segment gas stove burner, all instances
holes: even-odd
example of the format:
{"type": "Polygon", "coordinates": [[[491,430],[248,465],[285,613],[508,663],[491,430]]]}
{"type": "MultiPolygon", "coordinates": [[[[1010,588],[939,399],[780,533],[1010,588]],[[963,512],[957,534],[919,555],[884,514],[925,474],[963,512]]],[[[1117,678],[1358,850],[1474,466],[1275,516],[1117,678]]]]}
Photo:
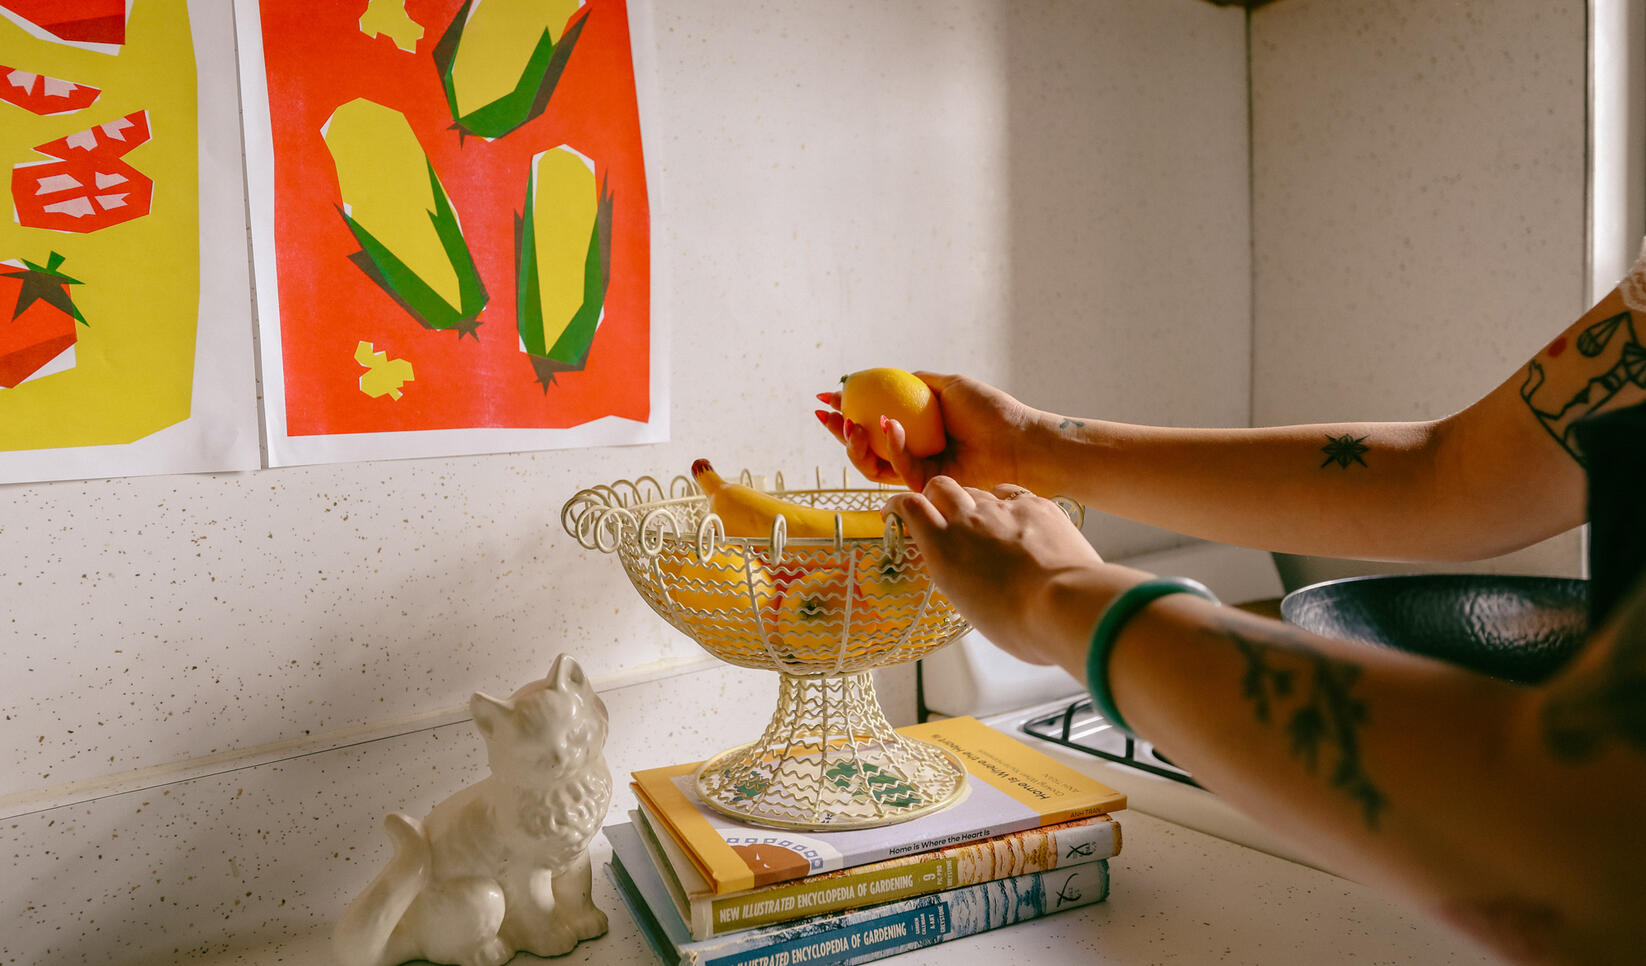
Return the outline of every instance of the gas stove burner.
{"type": "Polygon", "coordinates": [[[1152,746],[1133,738],[1096,712],[1089,697],[1074,701],[1062,709],[1024,722],[1021,726],[1022,731],[1034,737],[1103,759],[1198,788],[1204,787],[1152,746]]]}

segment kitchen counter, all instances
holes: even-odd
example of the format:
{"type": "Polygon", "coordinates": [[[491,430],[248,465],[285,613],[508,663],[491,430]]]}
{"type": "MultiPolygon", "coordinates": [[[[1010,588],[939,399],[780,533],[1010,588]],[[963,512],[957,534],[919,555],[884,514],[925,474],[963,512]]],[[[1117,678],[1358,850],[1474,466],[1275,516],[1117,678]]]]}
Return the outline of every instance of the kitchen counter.
{"type": "MultiPolygon", "coordinates": [[[[1017,963],[1023,966],[1076,966],[1171,963],[1317,966],[1325,963],[1484,964],[1492,961],[1447,932],[1397,907],[1369,889],[1337,877],[1139,813],[1125,812],[1120,815],[1125,836],[1123,854],[1112,862],[1112,894],[1105,903],[882,960],[900,966],[949,966],[954,963],[1017,963]]],[[[648,966],[656,962],[606,877],[596,874],[596,901],[610,916],[611,932],[554,961],[521,954],[514,963],[549,962],[595,966],[648,966]]],[[[321,929],[264,943],[255,938],[200,961],[225,966],[325,963],[329,930],[321,929]]],[[[602,838],[591,851],[599,863],[610,853],[602,838]]]]}
{"type": "MultiPolygon", "coordinates": [[[[0,824],[10,871],[0,889],[0,964],[134,966],[188,963],[321,966],[327,962],[331,922],[388,858],[381,817],[394,809],[418,813],[484,774],[484,757],[471,722],[459,721],[313,752],[239,764],[218,772],[9,815],[0,824]]],[[[1487,963],[1462,940],[1366,888],[1298,863],[1131,810],[1120,813],[1124,850],[1112,863],[1112,894],[1105,903],[888,959],[900,966],[964,963],[1063,964],[1155,964],[1487,963]]],[[[772,708],[772,677],[719,665],[601,688],[614,726],[606,751],[618,787],[607,822],[621,821],[634,800],[623,779],[634,768],[693,759],[759,732],[772,708]]],[[[552,962],[614,966],[655,961],[603,871],[596,871],[596,901],[610,918],[610,933],[552,962]]],[[[602,836],[590,848],[598,868],[610,854],[602,836]]],[[[544,961],[520,955],[515,964],[544,961]]]]}

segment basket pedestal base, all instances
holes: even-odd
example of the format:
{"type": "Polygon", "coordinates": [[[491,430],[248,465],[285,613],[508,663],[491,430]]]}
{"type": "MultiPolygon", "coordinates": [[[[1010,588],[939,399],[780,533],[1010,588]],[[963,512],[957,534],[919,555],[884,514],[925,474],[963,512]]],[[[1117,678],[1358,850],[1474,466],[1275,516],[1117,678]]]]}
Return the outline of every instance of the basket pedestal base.
{"type": "Polygon", "coordinates": [[[872,827],[903,822],[935,812],[961,799],[967,775],[960,759],[941,747],[899,735],[886,719],[875,694],[870,672],[837,676],[800,676],[781,673],[778,706],[760,739],[721,753],[702,764],[696,774],[696,789],[705,803],[719,812],[748,823],[777,828],[819,830],[872,827]]]}

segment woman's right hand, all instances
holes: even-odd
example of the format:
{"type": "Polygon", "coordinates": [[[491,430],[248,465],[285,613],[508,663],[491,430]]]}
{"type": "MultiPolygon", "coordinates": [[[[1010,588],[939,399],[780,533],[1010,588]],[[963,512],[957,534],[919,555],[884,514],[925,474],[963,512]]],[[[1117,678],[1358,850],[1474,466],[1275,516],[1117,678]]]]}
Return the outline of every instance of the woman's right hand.
{"type": "Polygon", "coordinates": [[[882,459],[869,448],[870,428],[846,422],[840,411],[840,392],[819,393],[817,398],[832,408],[816,411],[820,421],[845,446],[849,461],[871,481],[895,485],[900,483],[919,493],[934,476],[948,476],[968,486],[987,489],[1003,483],[1024,483],[1025,455],[1030,447],[1026,436],[1042,415],[997,388],[966,376],[918,371],[913,373],[928,385],[938,398],[947,439],[944,450],[930,457],[916,458],[907,452],[903,427],[895,420],[887,420],[886,427],[891,459],[882,459]]]}
{"type": "Polygon", "coordinates": [[[920,491],[890,494],[881,513],[899,517],[932,579],[959,612],[988,640],[1027,663],[1063,665],[1077,680],[1084,680],[1084,654],[1100,608],[1120,590],[1149,575],[1106,564],[1059,505],[1015,484],[1002,484],[987,491],[961,485],[947,476],[937,476],[920,491]]]}

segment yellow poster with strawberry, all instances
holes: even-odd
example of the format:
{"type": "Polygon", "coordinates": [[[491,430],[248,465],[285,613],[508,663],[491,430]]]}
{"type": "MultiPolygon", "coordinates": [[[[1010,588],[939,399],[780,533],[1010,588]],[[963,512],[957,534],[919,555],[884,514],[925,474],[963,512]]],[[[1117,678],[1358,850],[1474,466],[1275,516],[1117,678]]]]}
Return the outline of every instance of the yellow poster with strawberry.
{"type": "Polygon", "coordinates": [[[236,131],[232,22],[221,4],[175,0],[91,0],[72,4],[25,0],[0,0],[0,158],[11,203],[0,221],[0,482],[253,468],[258,458],[240,159],[236,131]]]}

